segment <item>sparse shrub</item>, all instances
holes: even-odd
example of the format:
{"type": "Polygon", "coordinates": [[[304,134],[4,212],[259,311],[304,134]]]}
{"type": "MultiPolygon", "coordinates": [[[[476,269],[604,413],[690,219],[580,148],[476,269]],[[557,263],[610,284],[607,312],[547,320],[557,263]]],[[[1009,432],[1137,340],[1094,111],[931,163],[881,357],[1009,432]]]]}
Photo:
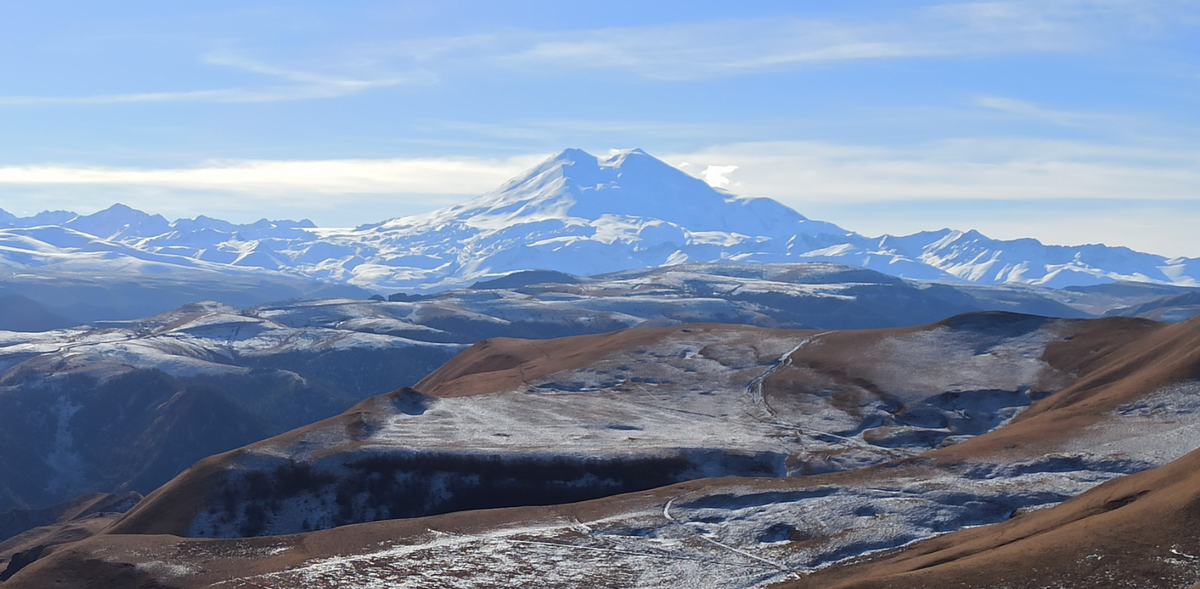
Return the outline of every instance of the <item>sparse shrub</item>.
{"type": "Polygon", "coordinates": [[[284,499],[296,496],[305,492],[317,493],[321,487],[334,483],[336,479],[333,475],[325,472],[315,471],[309,463],[292,461],[277,467],[274,472],[273,477],[275,488],[275,496],[284,499]]]}
{"type": "Polygon", "coordinates": [[[262,506],[256,503],[250,503],[245,506],[244,514],[245,520],[239,530],[239,534],[244,537],[249,537],[259,535],[264,530],[266,521],[266,511],[262,506]]]}

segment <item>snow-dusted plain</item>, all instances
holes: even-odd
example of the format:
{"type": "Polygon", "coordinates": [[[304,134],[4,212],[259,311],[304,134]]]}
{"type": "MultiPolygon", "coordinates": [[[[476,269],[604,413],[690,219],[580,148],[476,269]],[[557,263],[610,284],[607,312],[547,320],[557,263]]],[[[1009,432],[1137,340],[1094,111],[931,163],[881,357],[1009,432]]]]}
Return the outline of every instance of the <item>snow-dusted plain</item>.
{"type": "Polygon", "coordinates": [[[546,269],[588,275],[690,262],[766,262],[833,261],[914,279],[935,279],[984,284],[1025,284],[1060,287],[1126,280],[1195,285],[1200,278],[1200,260],[1166,257],[1102,245],[1048,246],[1033,240],[997,241],[973,231],[942,230],[903,236],[866,237],[804,216],[771,199],[738,197],[716,189],[636,149],[599,157],[569,148],[491,192],[447,209],[348,229],[318,228],[308,222],[266,221],[241,226],[205,217],[173,221],[118,205],[87,217],[59,211],[21,219],[0,211],[0,266],[12,272],[171,272],[173,268],[239,275],[259,273],[349,284],[377,292],[427,292],[468,285],[475,281],[525,269],[546,269]]]}

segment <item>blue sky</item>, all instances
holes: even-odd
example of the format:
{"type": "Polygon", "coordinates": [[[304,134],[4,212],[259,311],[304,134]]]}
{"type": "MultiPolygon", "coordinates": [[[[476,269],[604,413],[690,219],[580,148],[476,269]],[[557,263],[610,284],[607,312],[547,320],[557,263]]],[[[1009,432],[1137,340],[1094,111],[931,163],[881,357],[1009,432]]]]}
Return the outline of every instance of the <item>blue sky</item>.
{"type": "Polygon", "coordinates": [[[1200,1],[1127,0],[947,3],[887,1],[754,2],[732,9],[729,2],[255,2],[60,2],[0,3],[0,206],[19,215],[55,208],[89,212],[120,202],[172,218],[204,214],[236,220],[307,217],[322,225],[354,225],[441,207],[487,190],[554,151],[575,146],[597,153],[636,146],[737,193],[775,198],[810,216],[867,234],[902,233],[945,227],[975,228],[998,238],[1035,237],[1049,243],[1107,243],[1170,255],[1200,257],[1200,1]]]}

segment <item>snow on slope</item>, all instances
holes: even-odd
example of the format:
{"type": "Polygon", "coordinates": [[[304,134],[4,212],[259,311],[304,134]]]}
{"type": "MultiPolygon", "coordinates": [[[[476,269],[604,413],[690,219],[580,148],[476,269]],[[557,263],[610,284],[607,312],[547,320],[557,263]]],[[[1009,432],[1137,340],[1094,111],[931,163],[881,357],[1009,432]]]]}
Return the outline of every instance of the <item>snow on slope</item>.
{"type": "MultiPolygon", "coordinates": [[[[460,344],[416,340],[396,334],[371,333],[331,325],[283,324],[212,301],[193,304],[149,318],[105,323],[34,333],[0,331],[0,434],[0,512],[14,508],[39,507],[91,491],[152,490],[197,460],[336,414],[364,398],[415,382],[463,349],[460,344]]],[[[349,312],[362,300],[340,300],[349,312]]]]}
{"type": "Polygon", "coordinates": [[[988,327],[980,329],[971,321],[884,332],[791,332],[728,326],[700,326],[639,330],[547,342],[489,341],[473,348],[415,386],[425,393],[401,392],[357,406],[358,426],[335,418],[226,456],[227,488],[238,488],[246,471],[272,472],[280,463],[302,464],[313,479],[354,480],[373,465],[394,462],[395,482],[357,490],[353,482],[313,486],[306,492],[281,496],[255,525],[238,517],[242,507],[208,510],[195,516],[186,535],[214,537],[289,533],[387,517],[413,516],[469,508],[504,506],[510,485],[523,489],[520,501],[557,486],[533,481],[542,476],[565,477],[552,503],[623,491],[709,476],[789,476],[847,470],[909,456],[992,430],[1071,379],[1039,359],[1042,349],[1071,332],[1076,323],[1010,315],[985,315],[977,319],[988,327]],[[797,393],[794,374],[778,384],[779,376],[831,357],[853,358],[844,372],[801,387],[816,394],[797,393]],[[538,465],[557,462],[597,469],[581,474],[567,467],[546,475],[538,465]],[[487,486],[497,460],[504,462],[503,481],[487,486]],[[638,463],[659,477],[648,483],[640,477],[638,463]],[[471,461],[483,464],[477,471],[460,467],[471,461]],[[344,505],[336,514],[317,505],[344,505]],[[527,364],[513,365],[515,358],[530,358],[527,364]]]}
{"type": "MultiPolygon", "coordinates": [[[[267,316],[259,317],[222,304],[209,301],[189,305],[173,311],[142,320],[117,322],[35,333],[0,332],[0,377],[13,368],[32,369],[42,365],[54,366],[47,374],[56,374],[83,371],[103,376],[135,369],[157,369],[176,376],[247,374],[252,369],[245,363],[257,357],[295,353],[316,353],[348,349],[413,348],[423,347],[443,350],[447,357],[461,349],[461,345],[426,342],[400,337],[322,326],[286,326],[273,321],[267,316]]],[[[333,301],[351,304],[358,301],[333,301]]]]}
{"type": "Polygon", "coordinates": [[[689,262],[756,262],[835,261],[912,279],[937,279],[988,284],[1018,283],[1060,287],[1128,280],[1195,285],[1200,277],[1200,259],[1173,259],[1111,246],[1047,246],[1031,239],[999,242],[972,231],[942,231],[870,238],[804,216],[772,199],[739,197],[715,188],[639,150],[623,150],[601,158],[569,148],[485,195],[445,209],[351,229],[318,229],[309,222],[266,221],[241,226],[205,217],[173,222],[119,205],[89,216],[51,211],[26,219],[0,214],[0,264],[19,269],[62,265],[65,270],[145,270],[140,264],[157,263],[205,267],[219,273],[257,269],[387,291],[432,291],[455,287],[518,270],[545,269],[587,275],[689,262]]]}

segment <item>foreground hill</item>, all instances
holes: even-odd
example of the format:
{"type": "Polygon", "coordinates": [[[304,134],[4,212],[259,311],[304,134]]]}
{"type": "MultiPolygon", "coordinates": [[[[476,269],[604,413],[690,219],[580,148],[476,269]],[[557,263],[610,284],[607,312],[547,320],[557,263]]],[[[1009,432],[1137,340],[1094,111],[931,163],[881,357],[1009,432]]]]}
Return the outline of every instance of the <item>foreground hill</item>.
{"type": "Polygon", "coordinates": [[[712,325],[636,330],[547,341],[486,339],[455,358],[413,387],[364,402],[345,414],[201,463],[142,503],[119,528],[201,537],[292,533],[363,521],[511,505],[562,503],[711,476],[785,476],[852,469],[921,453],[939,445],[987,432],[1010,419],[1033,401],[1068,384],[1073,366],[1054,367],[1039,360],[1047,346],[1073,334],[1079,323],[1018,315],[984,314],[917,328],[852,332],[799,332],[712,325]],[[779,395],[776,383],[793,367],[833,360],[836,366],[821,370],[815,382],[779,395]]]}
{"type": "Polygon", "coordinates": [[[689,326],[542,342],[494,340],[470,349],[411,390],[369,400],[345,415],[200,463],[153,494],[101,536],[55,548],[8,581],[15,587],[43,587],[56,583],[124,587],[493,585],[652,587],[746,587],[799,582],[807,586],[945,586],[951,582],[983,587],[1101,586],[1180,587],[1200,576],[1194,527],[1194,450],[1200,446],[1200,319],[1169,325],[1124,318],[1078,321],[977,313],[918,328],[854,332],[790,332],[720,326],[689,326]],[[501,492],[519,482],[542,493],[522,503],[579,498],[578,487],[629,479],[645,457],[746,476],[700,479],[568,505],[517,507],[347,525],[321,531],[257,538],[211,539],[211,533],[285,532],[301,515],[375,519],[397,506],[429,510],[426,500],[496,502],[487,494],[462,493],[474,482],[501,492]],[[497,456],[505,469],[454,473],[467,457],[497,456]],[[437,481],[438,493],[389,494],[419,480],[437,481]],[[695,460],[697,447],[757,460],[695,460]],[[553,469],[538,469],[535,460],[562,459],[553,469]],[[857,559],[893,548],[863,565],[857,559]],[[587,478],[599,466],[606,477],[587,478]],[[591,460],[575,460],[583,447],[591,460]]]}
{"type": "Polygon", "coordinates": [[[1124,280],[1195,286],[1200,278],[1200,259],[1171,258],[1103,245],[1051,246],[1029,239],[1005,241],[991,239],[975,231],[941,230],[902,236],[867,237],[805,216],[771,199],[739,197],[717,189],[641,151],[629,149],[601,157],[568,148],[490,192],[449,208],[349,229],[318,229],[308,222],[266,221],[241,226],[205,217],[172,221],[119,205],[91,215],[56,212],[21,219],[0,212],[0,265],[18,273],[94,274],[98,269],[115,276],[183,271],[242,277],[256,275],[281,280],[320,280],[377,291],[438,291],[521,270],[543,269],[588,275],[693,262],[770,262],[827,261],[860,266],[901,277],[983,284],[1027,284],[1057,287],[1107,283],[1124,280]]]}

